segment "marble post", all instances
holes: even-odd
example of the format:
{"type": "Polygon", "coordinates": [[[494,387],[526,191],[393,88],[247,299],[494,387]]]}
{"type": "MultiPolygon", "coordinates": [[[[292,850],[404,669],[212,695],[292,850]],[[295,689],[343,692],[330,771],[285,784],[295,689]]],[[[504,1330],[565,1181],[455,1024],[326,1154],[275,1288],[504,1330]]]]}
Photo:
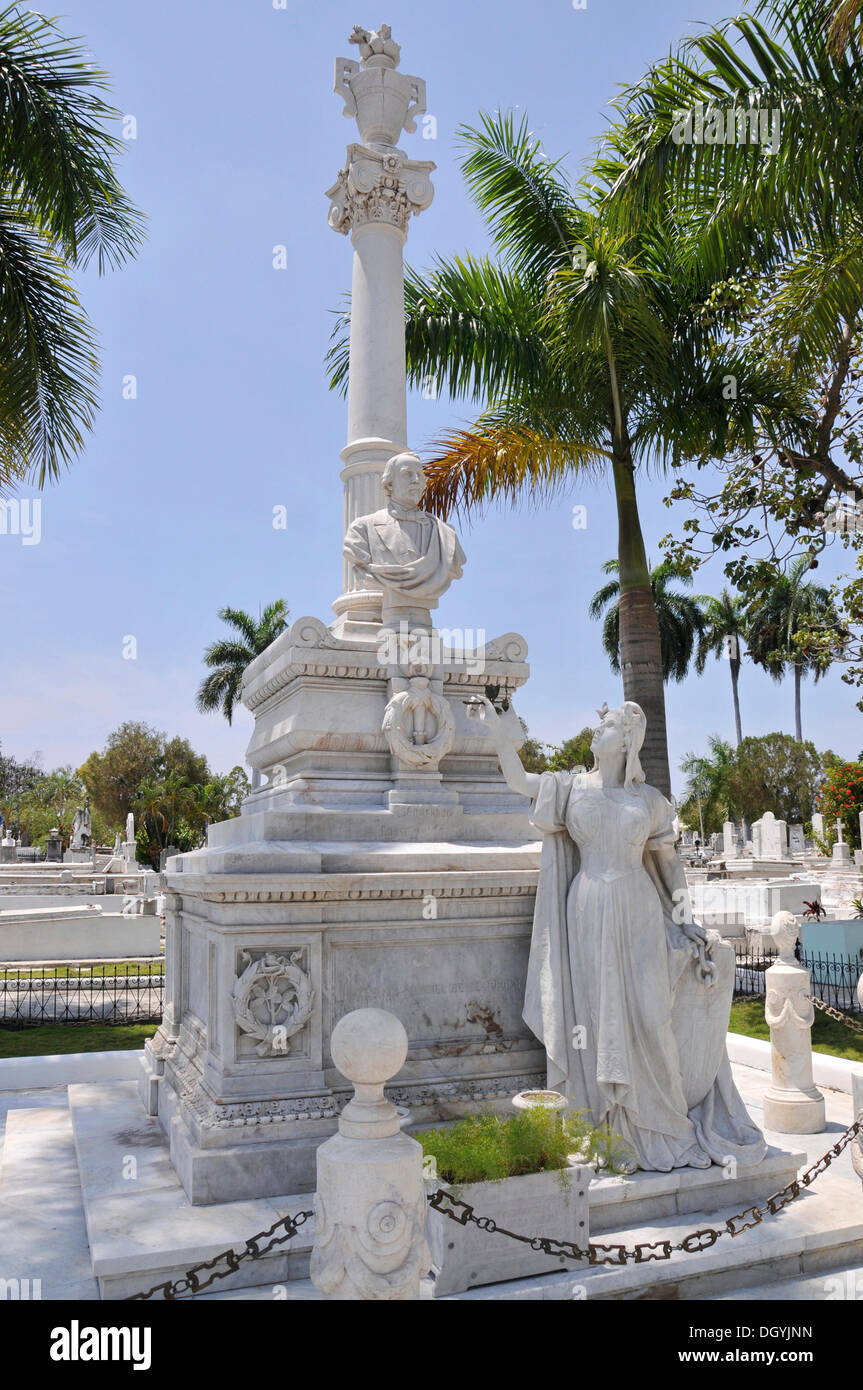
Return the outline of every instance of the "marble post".
{"type": "Polygon", "coordinates": [[[331,1049],[336,1067],[354,1084],[354,1095],[339,1117],[339,1132],[320,1146],[317,1153],[316,1232],[310,1267],[311,1280],[326,1300],[418,1300],[420,1280],[430,1269],[431,1257],[425,1238],[425,1200],[422,1146],[401,1131],[398,1111],[384,1096],[383,1086],[402,1068],[408,1052],[408,1036],[401,1022],[387,1011],[367,1007],[345,1015],[332,1030],[331,1049]]]}
{"type": "MultiPolygon", "coordinates": [[[[412,160],[395,145],[402,131],[416,131],[415,115],[426,110],[425,81],[398,71],[400,49],[384,24],[376,33],[356,28],[349,41],[358,44],[362,64],[347,58],[336,59],[334,90],[344,99],[344,115],[357,121],[361,142],[348,145],[346,163],[327,195],[331,201],[328,220],[333,229],[352,238],[353,256],[348,398],[348,441],[342,453],[344,492],[344,532],[357,517],[378,511],[385,503],[379,480],[388,459],[407,448],[403,267],[403,251],[409,219],[431,204],[434,192],[430,179],[434,162],[412,160]]],[[[364,583],[346,557],[343,572],[344,594],[332,604],[338,620],[334,630],[345,636],[362,634],[355,625],[381,622],[381,592],[364,583]]]]}
{"type": "Polygon", "coordinates": [[[820,1133],[826,1126],[824,1098],[814,1084],[812,1066],[811,1029],[814,1018],[809,971],[797,962],[793,952],[800,928],[792,913],[785,911],[774,914],[769,931],[780,951],[779,961],[765,972],[766,995],[765,1018],[770,1028],[772,1069],[771,1082],[764,1099],[764,1126],[774,1132],[797,1134],[820,1133]]]}

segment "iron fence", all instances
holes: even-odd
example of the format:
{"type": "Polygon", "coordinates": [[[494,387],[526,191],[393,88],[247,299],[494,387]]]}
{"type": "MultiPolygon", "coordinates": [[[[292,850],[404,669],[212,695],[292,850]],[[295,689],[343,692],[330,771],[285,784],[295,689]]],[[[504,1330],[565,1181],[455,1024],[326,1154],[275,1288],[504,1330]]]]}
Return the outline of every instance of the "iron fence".
{"type": "MultiPolygon", "coordinates": [[[[828,1003],[847,1013],[861,1013],[856,991],[863,964],[858,957],[851,955],[799,952],[798,959],[809,970],[812,993],[828,1003]]],[[[737,956],[735,983],[735,994],[744,997],[763,997],[766,991],[765,972],[779,957],[774,953],[749,953],[737,956]]]]}
{"type": "Polygon", "coordinates": [[[110,1025],[161,1021],[164,1004],[164,959],[147,959],[138,961],[83,961],[37,966],[27,965],[0,965],[0,1027],[13,1030],[46,1023],[74,1023],[97,1022],[110,1025]]]}

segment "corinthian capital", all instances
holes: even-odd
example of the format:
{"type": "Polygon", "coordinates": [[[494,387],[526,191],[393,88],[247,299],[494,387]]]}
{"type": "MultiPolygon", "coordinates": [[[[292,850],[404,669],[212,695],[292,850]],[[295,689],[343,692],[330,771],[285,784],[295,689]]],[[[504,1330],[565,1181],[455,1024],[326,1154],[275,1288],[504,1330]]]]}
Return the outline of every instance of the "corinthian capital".
{"type": "Polygon", "coordinates": [[[331,201],[328,217],[329,226],[345,235],[355,227],[369,223],[382,223],[396,227],[406,234],[409,219],[430,205],[434,191],[429,176],[436,166],[432,161],[412,161],[395,147],[389,151],[376,150],[355,143],[348,147],[346,164],[327,193],[331,201]]]}

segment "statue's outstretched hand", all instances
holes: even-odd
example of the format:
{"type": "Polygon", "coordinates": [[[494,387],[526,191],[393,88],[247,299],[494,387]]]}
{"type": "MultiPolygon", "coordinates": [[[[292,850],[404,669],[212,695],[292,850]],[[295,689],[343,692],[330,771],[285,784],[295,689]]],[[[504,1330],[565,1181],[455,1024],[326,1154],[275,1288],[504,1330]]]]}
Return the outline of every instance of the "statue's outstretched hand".
{"type": "Polygon", "coordinates": [[[484,697],[476,697],[467,703],[467,710],[468,716],[483,732],[488,734],[496,747],[505,739],[502,722],[490,699],[484,697]]]}

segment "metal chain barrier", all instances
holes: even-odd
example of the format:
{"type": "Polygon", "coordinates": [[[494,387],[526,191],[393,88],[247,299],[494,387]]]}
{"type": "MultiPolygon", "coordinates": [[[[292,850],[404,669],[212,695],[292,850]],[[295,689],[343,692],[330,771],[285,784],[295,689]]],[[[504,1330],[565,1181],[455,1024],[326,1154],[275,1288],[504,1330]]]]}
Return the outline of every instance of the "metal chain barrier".
{"type": "Polygon", "coordinates": [[[858,1033],[863,1033],[863,1022],[853,1018],[819,998],[814,996],[809,996],[810,1001],[816,1009],[838,1022],[842,1023],[852,1030],[858,1033]]]}
{"type": "MultiPolygon", "coordinates": [[[[560,1256],[577,1261],[586,1259],[590,1265],[620,1265],[669,1260],[674,1252],[695,1253],[709,1249],[724,1236],[734,1237],[761,1223],[766,1215],[775,1215],[801,1194],[843,1151],[861,1129],[861,1122],[855,1121],[830,1148],[798,1178],[767,1199],[762,1207],[750,1207],[726,1220],[722,1228],[705,1227],[689,1233],[674,1245],[668,1240],[638,1244],[631,1249],[621,1244],[590,1243],[586,1250],[569,1241],[543,1236],[527,1236],[501,1227],[491,1218],[476,1215],[473,1207],[441,1188],[428,1197],[429,1206],[462,1226],[473,1223],[481,1230],[506,1236],[551,1256],[560,1256]]],[[[167,1281],[128,1297],[125,1301],[143,1301],[159,1295],[170,1301],[185,1293],[197,1294],[216,1281],[236,1271],[244,1259],[258,1260],[276,1246],[290,1241],[315,1213],[304,1211],[280,1220],[248,1240],[240,1253],[231,1248],[193,1267],[179,1280],[167,1281]],[[206,1279],[200,1280],[199,1273],[211,1271],[206,1279]],[[222,1261],[226,1268],[216,1268],[222,1261]]],[[[822,1001],[813,1001],[832,1013],[836,1012],[822,1001]]]]}
{"type": "Polygon", "coordinates": [[[498,1226],[492,1218],[476,1216],[473,1207],[440,1188],[428,1198],[430,1207],[463,1226],[471,1222],[483,1231],[495,1232],[528,1245],[534,1250],[575,1260],[587,1260],[590,1265],[624,1265],[628,1262],[640,1263],[669,1260],[675,1252],[694,1253],[709,1249],[724,1236],[734,1237],[761,1223],[766,1215],[775,1215],[801,1194],[842,1152],[860,1130],[862,1124],[856,1120],[832,1147],[796,1179],[766,1200],[763,1206],[748,1208],[725,1221],[722,1228],[705,1227],[689,1233],[676,1244],[666,1241],[636,1244],[632,1249],[620,1244],[609,1245],[590,1243],[586,1250],[569,1241],[542,1236],[525,1236],[498,1226]]]}
{"type": "Polygon", "coordinates": [[[279,1220],[266,1230],[249,1239],[240,1253],[231,1248],[189,1269],[183,1278],[155,1285],[147,1291],[128,1296],[124,1301],[141,1301],[159,1295],[168,1300],[172,1300],[185,1293],[197,1294],[214,1282],[236,1271],[244,1259],[259,1259],[277,1245],[287,1242],[297,1234],[301,1226],[313,1216],[313,1211],[305,1211],[279,1220]],[[205,1280],[198,1279],[198,1273],[207,1270],[213,1270],[205,1280]],[[222,1269],[215,1269],[223,1260],[228,1267],[222,1269]],[[275,1235],[281,1228],[284,1234],[275,1235]],[[271,1237],[266,1245],[260,1244],[271,1237]]]}

